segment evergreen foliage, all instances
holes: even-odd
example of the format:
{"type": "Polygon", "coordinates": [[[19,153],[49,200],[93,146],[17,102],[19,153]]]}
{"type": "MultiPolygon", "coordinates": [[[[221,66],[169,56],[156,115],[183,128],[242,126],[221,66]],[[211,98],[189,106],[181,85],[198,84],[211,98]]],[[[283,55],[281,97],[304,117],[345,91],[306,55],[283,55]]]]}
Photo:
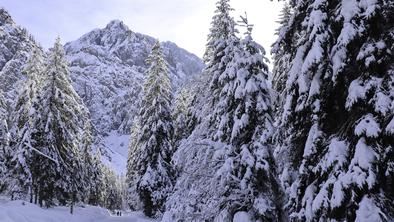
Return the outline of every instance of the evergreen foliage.
{"type": "Polygon", "coordinates": [[[7,112],[6,108],[7,108],[4,96],[2,91],[0,88],[0,143],[0,193],[1,193],[5,190],[7,186],[7,181],[6,183],[8,170],[7,163],[10,157],[9,152],[10,152],[9,147],[9,133],[7,121],[7,112]]]}
{"type": "Polygon", "coordinates": [[[143,98],[138,119],[140,128],[137,134],[137,138],[135,144],[131,144],[130,150],[134,152],[130,156],[128,172],[133,183],[129,183],[129,192],[136,192],[142,202],[142,206],[145,214],[150,217],[159,216],[164,210],[164,205],[167,197],[173,186],[173,177],[172,168],[170,164],[173,150],[172,143],[173,129],[171,115],[171,103],[172,97],[171,84],[168,75],[167,65],[164,59],[160,43],[157,41],[153,48],[147,62],[151,65],[146,72],[146,78],[143,91],[143,98]],[[135,191],[131,190],[135,187],[135,191]]]}
{"type": "Polygon", "coordinates": [[[190,102],[191,98],[190,94],[189,89],[185,88],[182,88],[178,93],[175,99],[174,106],[172,112],[172,117],[174,124],[174,136],[173,140],[174,142],[174,146],[177,147],[182,139],[186,138],[188,133],[187,126],[187,115],[190,102]]]}
{"type": "Polygon", "coordinates": [[[246,212],[252,218],[256,220],[279,220],[281,216],[281,192],[276,179],[275,163],[272,154],[271,137],[274,129],[272,124],[273,120],[269,89],[267,85],[268,69],[264,55],[264,49],[251,38],[252,25],[247,24],[247,19],[243,18],[247,29],[245,39],[238,39],[234,19],[229,15],[231,8],[228,1],[218,1],[216,13],[213,18],[212,27],[209,34],[206,55],[207,66],[197,86],[189,111],[191,113],[193,126],[190,136],[181,142],[173,158],[175,164],[180,173],[174,192],[167,202],[168,209],[164,217],[165,221],[232,221],[237,212],[246,212]]]}
{"type": "Polygon", "coordinates": [[[215,105],[217,101],[216,100],[218,97],[222,86],[220,84],[219,77],[225,70],[227,65],[232,58],[231,46],[232,48],[234,43],[236,39],[236,35],[237,31],[235,27],[235,22],[230,14],[233,9],[229,4],[230,0],[219,0],[216,4],[215,14],[212,19],[210,31],[208,35],[208,42],[206,46],[206,51],[204,57],[206,63],[206,67],[203,72],[207,73],[209,75],[210,87],[210,91],[212,94],[210,97],[212,105],[215,105]]]}
{"type": "MultiPolygon", "coordinates": [[[[127,207],[133,210],[142,210],[148,217],[161,218],[163,222],[184,221],[394,221],[394,2],[390,0],[287,0],[279,17],[278,39],[273,45],[272,51],[274,60],[272,89],[268,81],[269,72],[264,48],[252,39],[253,25],[249,24],[245,15],[237,25],[231,14],[230,0],[218,0],[209,32],[204,59],[206,66],[203,73],[181,88],[174,100],[168,65],[159,41],[155,43],[148,58],[143,88],[138,82],[143,76],[133,77],[133,85],[125,78],[124,86],[132,86],[115,97],[119,100],[110,105],[115,118],[95,120],[109,130],[114,127],[124,133],[131,132],[127,161],[127,174],[120,176],[102,162],[101,147],[94,140],[95,125],[85,104],[73,88],[65,53],[59,37],[46,56],[26,30],[16,26],[7,12],[0,8],[0,31],[19,44],[23,50],[3,53],[3,57],[18,53],[18,59],[12,59],[0,73],[1,84],[0,95],[0,193],[15,199],[29,200],[41,206],[69,205],[72,213],[75,202],[83,202],[115,210],[127,207]],[[16,97],[9,92],[16,91],[13,76],[22,76],[16,97]],[[238,28],[247,28],[243,36],[238,33],[238,28]]],[[[120,36],[128,40],[130,32],[121,22],[113,21],[104,29],[110,33],[96,40],[116,44],[120,36]],[[116,36],[119,30],[127,34],[116,36]]],[[[83,97],[99,107],[106,107],[95,100],[88,79],[83,86],[83,97]]],[[[112,89],[118,82],[104,86],[102,94],[113,94],[112,89]]],[[[124,61],[142,62],[122,58],[131,56],[128,52],[114,58],[124,61]]],[[[131,50],[123,42],[119,48],[121,52],[131,50]]],[[[16,48],[6,41],[0,48],[16,48]]],[[[90,51],[74,44],[70,49],[79,48],[90,51]]],[[[104,110],[91,110],[96,114],[104,110]]]]}
{"type": "Polygon", "coordinates": [[[33,102],[36,98],[39,87],[39,81],[40,77],[43,73],[44,67],[44,58],[41,49],[35,48],[29,59],[26,67],[23,72],[26,77],[26,80],[20,91],[14,106],[12,116],[12,121],[13,125],[11,130],[13,139],[12,146],[12,159],[9,161],[10,175],[12,175],[10,179],[9,191],[13,198],[20,198],[30,194],[30,201],[33,202],[33,195],[36,183],[33,170],[34,161],[36,160],[37,156],[35,152],[31,148],[34,143],[32,140],[32,135],[35,131],[34,127],[35,113],[32,106],[33,102]]]}
{"type": "Polygon", "coordinates": [[[249,211],[253,218],[270,221],[279,219],[281,209],[279,196],[280,190],[277,183],[275,165],[272,155],[271,137],[274,129],[273,124],[271,101],[267,84],[268,68],[265,62],[265,52],[262,46],[253,41],[251,36],[253,26],[249,25],[246,17],[241,17],[243,26],[247,29],[244,39],[236,41],[232,50],[234,54],[233,58],[219,78],[219,83],[224,86],[221,91],[218,104],[214,112],[218,127],[213,139],[229,145],[223,150],[222,159],[224,163],[217,172],[220,180],[220,185],[226,188],[224,195],[226,200],[224,205],[231,218],[238,211],[249,211]]]}
{"type": "Polygon", "coordinates": [[[286,86],[284,90],[285,102],[280,119],[277,156],[281,164],[282,170],[281,180],[289,195],[289,201],[286,207],[292,220],[309,221],[321,220],[372,221],[389,221],[393,219],[392,162],[392,143],[391,122],[393,118],[392,105],[392,77],[393,24],[392,24],[394,4],[390,1],[321,1],[306,0],[298,1],[294,8],[294,12],[287,26],[279,37],[278,45],[285,49],[289,60],[283,64],[286,75],[286,86]]]}
{"type": "Polygon", "coordinates": [[[38,196],[38,200],[41,206],[44,200],[47,207],[52,204],[54,198],[65,204],[67,200],[74,202],[77,197],[82,191],[83,172],[82,167],[81,147],[84,124],[86,122],[87,110],[82,101],[71,86],[69,74],[63,48],[58,37],[54,46],[50,51],[43,76],[41,86],[33,105],[35,118],[33,124],[34,132],[32,136],[33,143],[32,147],[39,151],[43,155],[38,155],[34,162],[36,164],[31,167],[35,172],[34,177],[37,183],[38,196]]]}

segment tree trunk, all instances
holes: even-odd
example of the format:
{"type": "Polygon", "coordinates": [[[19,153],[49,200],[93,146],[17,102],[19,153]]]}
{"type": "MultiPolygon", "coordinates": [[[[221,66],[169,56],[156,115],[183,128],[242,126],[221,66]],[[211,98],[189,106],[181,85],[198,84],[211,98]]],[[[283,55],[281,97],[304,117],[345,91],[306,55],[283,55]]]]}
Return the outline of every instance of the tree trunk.
{"type": "Polygon", "coordinates": [[[70,214],[73,214],[75,201],[75,196],[76,196],[75,192],[73,192],[72,197],[70,208],[70,214]]]}
{"type": "Polygon", "coordinates": [[[74,206],[74,202],[72,201],[70,208],[70,214],[73,214],[74,206]]]}
{"type": "Polygon", "coordinates": [[[32,188],[30,188],[30,203],[33,203],[33,197],[34,195],[32,191],[32,188]]]}
{"type": "Polygon", "coordinates": [[[38,188],[36,185],[34,188],[35,192],[34,190],[34,204],[37,204],[38,198],[38,188]]]}

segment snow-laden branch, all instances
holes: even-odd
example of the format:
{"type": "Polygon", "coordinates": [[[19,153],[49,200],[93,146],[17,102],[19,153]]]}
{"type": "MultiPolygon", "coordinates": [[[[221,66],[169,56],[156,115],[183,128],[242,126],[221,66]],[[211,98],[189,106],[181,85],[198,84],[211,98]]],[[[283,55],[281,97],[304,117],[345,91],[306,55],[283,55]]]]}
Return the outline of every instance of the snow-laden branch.
{"type": "Polygon", "coordinates": [[[38,150],[30,145],[31,144],[25,143],[26,146],[29,147],[29,148],[42,156],[43,156],[49,159],[50,160],[51,160],[57,164],[58,164],[58,161],[47,155],[38,150]]]}

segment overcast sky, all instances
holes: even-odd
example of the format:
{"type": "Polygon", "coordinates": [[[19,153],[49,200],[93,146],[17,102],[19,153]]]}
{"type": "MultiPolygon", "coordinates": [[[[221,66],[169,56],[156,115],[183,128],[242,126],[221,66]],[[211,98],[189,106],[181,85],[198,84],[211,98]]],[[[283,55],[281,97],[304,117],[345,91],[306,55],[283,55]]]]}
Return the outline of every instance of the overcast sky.
{"type": "MultiPolygon", "coordinates": [[[[211,20],[215,7],[216,0],[0,0],[0,7],[6,8],[18,24],[26,27],[45,48],[52,45],[56,36],[61,36],[63,43],[74,40],[95,28],[102,28],[113,19],[121,20],[133,31],[150,35],[164,41],[173,41],[179,46],[202,57],[211,20]]],[[[269,47],[275,40],[274,31],[277,27],[276,23],[281,7],[281,2],[268,0],[231,0],[231,5],[235,10],[234,15],[238,21],[238,16],[247,12],[250,23],[255,24],[254,35],[255,40],[261,44],[269,51],[269,47]]]]}

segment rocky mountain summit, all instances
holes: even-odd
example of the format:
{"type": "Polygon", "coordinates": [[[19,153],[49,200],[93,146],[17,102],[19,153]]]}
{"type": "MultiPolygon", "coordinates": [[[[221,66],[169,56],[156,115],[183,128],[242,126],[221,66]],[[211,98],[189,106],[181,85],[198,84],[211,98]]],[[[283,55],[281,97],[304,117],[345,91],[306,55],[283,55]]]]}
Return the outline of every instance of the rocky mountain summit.
{"type": "MultiPolygon", "coordinates": [[[[135,113],[145,69],[147,68],[146,59],[156,39],[149,36],[133,32],[122,22],[118,20],[113,20],[103,29],[96,29],[86,34],[77,40],[66,44],[65,48],[70,64],[70,69],[75,88],[90,109],[94,124],[101,134],[104,135],[112,130],[116,130],[120,133],[128,133],[135,113]]],[[[163,48],[169,68],[174,89],[176,89],[195,75],[200,73],[203,67],[201,60],[196,56],[170,42],[163,42],[163,48]]]]}

